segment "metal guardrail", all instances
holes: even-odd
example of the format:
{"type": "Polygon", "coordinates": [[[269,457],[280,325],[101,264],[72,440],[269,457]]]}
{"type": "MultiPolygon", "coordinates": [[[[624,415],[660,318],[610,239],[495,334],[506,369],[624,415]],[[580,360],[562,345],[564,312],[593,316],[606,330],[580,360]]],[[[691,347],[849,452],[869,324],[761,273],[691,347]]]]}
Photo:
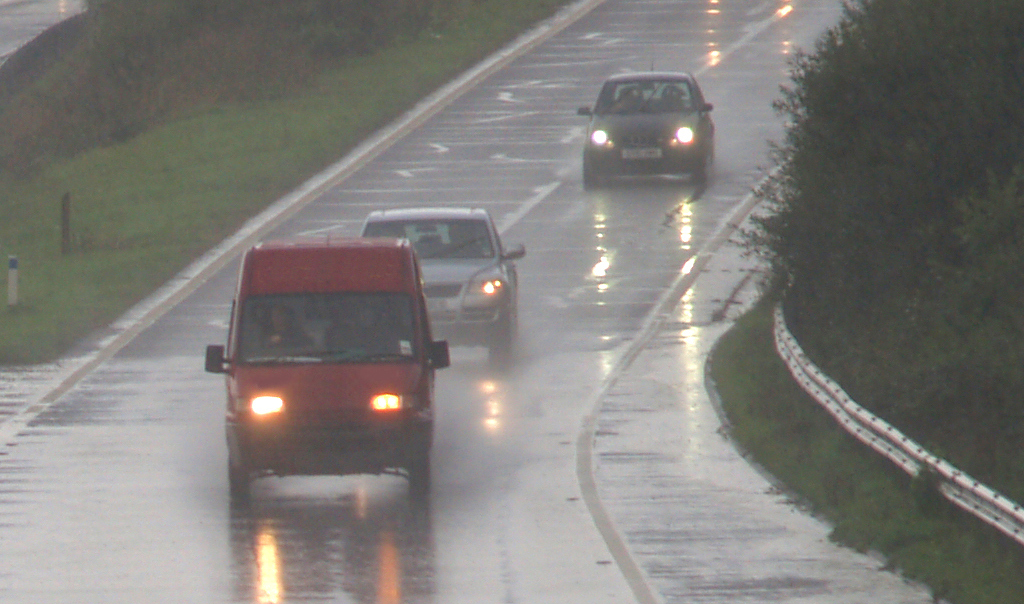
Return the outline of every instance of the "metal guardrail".
{"type": "Polygon", "coordinates": [[[1024,545],[1024,508],[929,452],[893,427],[856,404],[838,384],[826,375],[807,358],[786,325],[780,304],[774,311],[774,339],[777,352],[801,387],[829,412],[850,434],[887,458],[913,477],[925,471],[936,477],[938,489],[948,500],[1024,545]]]}

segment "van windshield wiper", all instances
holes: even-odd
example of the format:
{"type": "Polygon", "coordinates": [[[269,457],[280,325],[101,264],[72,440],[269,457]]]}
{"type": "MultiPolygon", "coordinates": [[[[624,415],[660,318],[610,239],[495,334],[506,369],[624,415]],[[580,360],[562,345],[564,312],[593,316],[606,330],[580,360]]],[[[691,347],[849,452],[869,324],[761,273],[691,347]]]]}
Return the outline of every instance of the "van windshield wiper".
{"type": "Polygon", "coordinates": [[[394,360],[403,360],[413,358],[412,354],[405,354],[389,352],[377,353],[368,352],[360,348],[353,348],[320,352],[321,356],[316,360],[327,361],[362,362],[369,361],[394,360]]]}
{"type": "Polygon", "coordinates": [[[413,359],[412,355],[396,353],[376,353],[374,354],[369,354],[361,356],[361,360],[374,361],[403,360],[413,359]]]}
{"type": "Polygon", "coordinates": [[[248,363],[298,363],[323,362],[323,358],[318,356],[298,355],[276,355],[274,356],[252,357],[244,360],[248,363]]]}

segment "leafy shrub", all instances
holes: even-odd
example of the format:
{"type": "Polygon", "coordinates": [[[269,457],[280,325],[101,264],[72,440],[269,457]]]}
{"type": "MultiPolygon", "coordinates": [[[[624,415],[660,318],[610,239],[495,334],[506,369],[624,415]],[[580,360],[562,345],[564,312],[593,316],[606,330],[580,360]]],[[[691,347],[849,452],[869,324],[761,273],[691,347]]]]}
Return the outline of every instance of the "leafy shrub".
{"type": "Polygon", "coordinates": [[[776,152],[782,169],[760,193],[776,211],[759,222],[754,241],[771,262],[777,278],[791,283],[786,298],[787,316],[805,348],[859,400],[919,439],[935,443],[976,474],[998,476],[1007,489],[1019,489],[1013,476],[1019,469],[1024,385],[1020,300],[1024,287],[1024,182],[1017,167],[1024,157],[1024,13],[1017,0],[863,0],[846,6],[841,21],[819,40],[814,53],[795,58],[791,83],[775,106],[789,120],[786,138],[776,152]]]}

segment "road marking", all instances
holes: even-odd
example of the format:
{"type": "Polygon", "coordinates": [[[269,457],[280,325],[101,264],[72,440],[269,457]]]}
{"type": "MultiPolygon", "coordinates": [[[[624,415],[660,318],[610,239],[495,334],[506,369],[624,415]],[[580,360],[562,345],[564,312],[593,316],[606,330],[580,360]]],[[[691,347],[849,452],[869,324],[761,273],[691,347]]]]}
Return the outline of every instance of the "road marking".
{"type": "Polygon", "coordinates": [[[515,212],[506,215],[502,220],[498,227],[499,233],[503,235],[515,224],[519,221],[537,205],[551,194],[561,185],[562,181],[559,180],[533,189],[536,194],[518,207],[515,212]]]}
{"type": "Polygon", "coordinates": [[[472,119],[467,122],[472,125],[484,125],[526,117],[540,114],[540,111],[532,110],[534,111],[527,111],[507,114],[494,117],[472,119]]]}

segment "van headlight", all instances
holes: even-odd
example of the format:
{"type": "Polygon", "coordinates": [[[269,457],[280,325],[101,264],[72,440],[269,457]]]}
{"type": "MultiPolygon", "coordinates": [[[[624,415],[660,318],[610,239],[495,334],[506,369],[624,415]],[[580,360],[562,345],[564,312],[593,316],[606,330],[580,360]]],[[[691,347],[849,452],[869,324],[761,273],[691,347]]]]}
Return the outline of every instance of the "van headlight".
{"type": "Polygon", "coordinates": [[[282,412],[284,408],[283,398],[275,396],[256,396],[250,402],[250,408],[253,414],[260,416],[270,415],[282,412]]]}
{"type": "Polygon", "coordinates": [[[370,406],[373,411],[378,412],[384,412],[400,410],[404,407],[404,398],[400,395],[389,393],[382,393],[374,396],[371,400],[370,406]]]}

